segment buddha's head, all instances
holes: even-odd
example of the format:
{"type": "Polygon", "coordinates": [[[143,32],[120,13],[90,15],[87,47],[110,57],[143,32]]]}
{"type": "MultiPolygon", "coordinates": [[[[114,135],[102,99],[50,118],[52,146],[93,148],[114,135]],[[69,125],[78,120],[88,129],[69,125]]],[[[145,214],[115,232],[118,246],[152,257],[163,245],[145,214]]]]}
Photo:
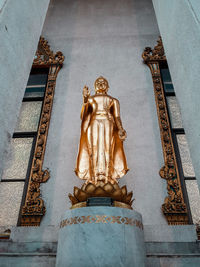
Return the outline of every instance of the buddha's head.
{"type": "Polygon", "coordinates": [[[109,90],[109,85],[107,80],[104,77],[100,76],[101,77],[97,78],[94,84],[96,94],[107,94],[108,88],[109,90]]]}

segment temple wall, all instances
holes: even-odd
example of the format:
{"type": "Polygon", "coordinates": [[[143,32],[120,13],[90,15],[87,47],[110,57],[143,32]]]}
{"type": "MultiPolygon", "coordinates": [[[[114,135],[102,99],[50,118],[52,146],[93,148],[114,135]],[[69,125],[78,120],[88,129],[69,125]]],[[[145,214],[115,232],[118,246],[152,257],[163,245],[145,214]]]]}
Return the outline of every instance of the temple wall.
{"type": "Polygon", "coordinates": [[[133,206],[143,217],[143,223],[153,225],[162,224],[167,225],[166,221],[161,211],[161,206],[166,195],[166,182],[160,178],[158,173],[163,164],[163,158],[151,76],[150,71],[147,66],[143,64],[141,54],[146,46],[154,46],[159,35],[153,8],[151,1],[145,0],[138,1],[134,0],[82,1],[62,0],[58,1],[51,1],[42,34],[48,41],[53,51],[62,51],[65,57],[64,65],[58,75],[54,102],[45,157],[44,168],[49,168],[52,176],[47,183],[41,186],[42,195],[47,209],[46,214],[42,221],[42,225],[57,225],[63,212],[71,206],[67,194],[73,192],[73,187],[82,185],[82,181],[75,176],[74,171],[80,133],[80,115],[82,100],[82,88],[86,83],[93,91],[93,85],[96,78],[101,75],[108,79],[110,86],[109,94],[119,99],[121,106],[121,115],[124,127],[127,131],[128,137],[124,145],[130,171],[119,183],[127,185],[129,190],[133,190],[135,200],[133,206]]]}
{"type": "Polygon", "coordinates": [[[12,136],[21,104],[28,78],[39,39],[47,10],[49,2],[49,0],[28,0],[15,1],[9,0],[5,1],[1,0],[0,3],[0,64],[1,68],[0,75],[0,108],[1,106],[0,118],[0,180],[3,167],[3,161],[8,150],[8,144],[12,136]]]}
{"type": "MultiPolygon", "coordinates": [[[[0,95],[0,163],[6,152],[7,145],[12,135],[18,114],[39,38],[43,27],[42,35],[47,39],[51,48],[55,52],[59,50],[63,52],[65,59],[64,64],[58,75],[43,169],[49,168],[51,178],[47,182],[41,185],[41,191],[46,207],[46,213],[42,220],[40,227],[19,227],[6,225],[0,228],[0,266],[44,266],[55,266],[57,252],[59,225],[61,217],[66,210],[71,207],[67,194],[73,192],[73,186],[82,186],[82,181],[75,176],[74,171],[80,135],[80,115],[82,100],[82,88],[86,83],[93,91],[93,85],[96,78],[101,75],[108,79],[110,86],[110,95],[119,99],[121,106],[121,114],[123,125],[127,132],[128,137],[124,144],[128,165],[130,170],[126,176],[120,180],[120,185],[126,184],[129,191],[133,190],[135,199],[133,208],[142,214],[144,227],[144,235],[147,260],[147,266],[199,266],[199,252],[200,244],[197,240],[196,225],[176,225],[168,226],[166,220],[161,211],[161,206],[167,194],[166,189],[166,181],[161,179],[158,172],[163,165],[163,158],[151,75],[149,69],[142,61],[141,54],[146,46],[154,47],[159,36],[159,32],[151,0],[51,0],[48,11],[49,0],[34,0],[24,1],[0,0],[0,62],[1,66],[0,77],[1,86],[0,95]],[[8,234],[8,240],[1,233],[8,234]],[[8,228],[11,232],[9,237],[8,228]]],[[[198,138],[199,125],[198,120],[198,78],[199,36],[199,14],[200,6],[197,0],[181,0],[173,1],[153,0],[154,6],[163,40],[176,93],[181,106],[184,125],[187,134],[196,173],[198,179],[199,170],[197,164],[199,155],[198,138]],[[184,17],[179,12],[180,7],[185,13],[184,17]],[[175,42],[177,34],[180,39],[175,42]]],[[[119,242],[111,245],[124,245],[119,242]]],[[[0,173],[3,165],[0,164],[0,173]]]]}
{"type": "Polygon", "coordinates": [[[180,105],[183,123],[190,149],[191,156],[199,186],[200,186],[200,134],[200,125],[199,121],[200,107],[199,103],[200,95],[199,85],[200,53],[199,49],[200,37],[200,2],[197,0],[179,0],[175,1],[171,0],[167,1],[163,0],[153,0],[153,3],[155,10],[160,31],[162,36],[168,62],[176,95],[180,105]]]}

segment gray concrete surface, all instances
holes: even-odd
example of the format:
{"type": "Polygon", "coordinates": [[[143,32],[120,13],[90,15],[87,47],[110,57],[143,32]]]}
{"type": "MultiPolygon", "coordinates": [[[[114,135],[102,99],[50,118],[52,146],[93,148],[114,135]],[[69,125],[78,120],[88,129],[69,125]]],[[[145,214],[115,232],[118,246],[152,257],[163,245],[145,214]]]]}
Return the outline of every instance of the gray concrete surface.
{"type": "Polygon", "coordinates": [[[160,30],[162,36],[170,71],[176,94],[180,105],[183,123],[190,149],[190,152],[196,175],[199,186],[200,186],[200,125],[199,121],[200,115],[200,107],[199,103],[200,95],[199,85],[200,79],[199,73],[200,65],[200,52],[199,48],[200,38],[200,2],[197,0],[179,0],[175,1],[171,0],[167,1],[163,0],[153,0],[153,2],[160,30]]]}
{"type": "Polygon", "coordinates": [[[196,230],[196,226],[194,225],[148,225],[144,225],[144,230],[145,242],[192,242],[196,242],[197,238],[196,230]]]}
{"type": "MultiPolygon", "coordinates": [[[[57,250],[58,228],[50,226],[44,227],[12,227],[11,232],[10,239],[6,240],[0,240],[0,267],[15,266],[29,266],[34,267],[39,266],[43,267],[50,266],[55,266],[57,250]]],[[[197,242],[194,237],[192,226],[174,226],[168,227],[164,226],[150,226],[144,225],[145,244],[146,250],[147,262],[146,266],[190,266],[199,266],[200,260],[200,242],[197,242]],[[154,233],[156,228],[158,228],[158,234],[154,233]]],[[[76,247],[80,245],[79,236],[77,236],[75,243],[76,247]]],[[[72,232],[69,228],[69,235],[72,236],[72,232]]],[[[134,226],[125,226],[129,228],[134,226]]],[[[105,214],[105,210],[104,208],[103,214],[105,214]]],[[[69,238],[67,234],[66,239],[69,238]]],[[[70,225],[65,227],[71,227],[70,225]]],[[[74,225],[79,227],[80,225],[74,225]]],[[[95,228],[94,224],[92,228],[95,228]]],[[[65,252],[69,252],[66,249],[65,252]]]]}
{"type": "Polygon", "coordinates": [[[8,151],[8,145],[13,133],[19,112],[26,85],[39,39],[43,25],[49,2],[49,0],[30,0],[28,1],[24,0],[16,1],[9,0],[5,1],[0,1],[0,62],[1,69],[0,74],[0,109],[1,107],[0,117],[0,180],[3,167],[3,161],[5,158],[8,151]]]}
{"type": "Polygon", "coordinates": [[[74,185],[79,186],[83,183],[75,176],[74,171],[80,132],[80,115],[82,100],[82,88],[86,83],[93,91],[93,85],[96,78],[101,75],[108,79],[110,86],[109,94],[119,99],[121,106],[121,115],[124,127],[127,131],[128,137],[125,143],[125,150],[130,171],[125,177],[121,179],[120,184],[127,184],[129,190],[133,190],[135,199],[133,207],[142,214],[144,224],[167,224],[160,209],[166,195],[166,182],[160,178],[158,173],[163,164],[162,151],[151,76],[149,69],[142,61],[141,55],[145,46],[153,46],[159,35],[153,8],[151,1],[146,0],[138,1],[134,0],[84,1],[59,0],[61,1],[51,1],[42,33],[54,51],[62,51],[65,56],[64,66],[58,75],[54,102],[44,164],[44,168],[49,168],[51,172],[51,177],[47,183],[42,185],[42,193],[47,210],[41,225],[58,224],[61,215],[70,205],[67,195],[73,191],[74,185]]]}

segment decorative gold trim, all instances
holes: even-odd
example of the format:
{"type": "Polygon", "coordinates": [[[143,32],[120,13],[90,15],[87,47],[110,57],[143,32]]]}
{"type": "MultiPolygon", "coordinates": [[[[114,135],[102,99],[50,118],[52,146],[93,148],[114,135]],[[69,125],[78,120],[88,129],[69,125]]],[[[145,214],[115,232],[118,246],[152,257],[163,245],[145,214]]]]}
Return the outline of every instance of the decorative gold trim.
{"type": "Polygon", "coordinates": [[[125,203],[117,201],[114,201],[113,203],[115,208],[116,207],[130,209],[132,210],[133,208],[129,205],[125,203]]]}
{"type": "Polygon", "coordinates": [[[42,218],[45,213],[45,208],[43,199],[41,198],[40,187],[40,183],[44,183],[49,179],[50,175],[48,170],[42,170],[42,168],[46,146],[47,138],[51,115],[52,107],[57,75],[62,66],[64,59],[64,57],[60,51],[55,54],[50,50],[48,43],[42,36],[39,41],[38,48],[36,54],[36,58],[34,59],[33,66],[49,66],[49,71],[47,85],[45,93],[42,111],[39,124],[38,132],[32,164],[24,206],[23,206],[21,214],[21,226],[39,226],[42,218]]]}
{"type": "Polygon", "coordinates": [[[187,224],[189,223],[188,212],[184,201],[176,158],[174,147],[172,139],[168,113],[166,103],[160,72],[159,63],[166,60],[162,41],[160,36],[157,46],[153,50],[148,47],[143,51],[142,57],[144,61],[149,67],[151,71],[153,81],[155,97],[156,104],[159,123],[162,146],[165,165],[161,169],[159,173],[161,177],[167,181],[167,185],[168,197],[166,197],[163,205],[162,206],[162,210],[167,219],[169,225],[187,224]]]}
{"type": "Polygon", "coordinates": [[[85,200],[84,202],[80,202],[73,205],[72,205],[70,209],[74,209],[78,208],[87,207],[87,203],[85,200]]]}
{"type": "Polygon", "coordinates": [[[63,227],[75,224],[96,223],[105,223],[114,224],[114,223],[127,225],[134,226],[135,226],[143,230],[143,225],[141,221],[126,217],[117,216],[99,215],[90,215],[86,216],[78,216],[72,217],[62,220],[60,224],[60,228],[64,228],[63,227]]]}
{"type": "MultiPolygon", "coordinates": [[[[129,205],[125,203],[117,201],[113,201],[113,207],[117,207],[122,208],[131,209],[132,211],[132,207],[129,205]]],[[[83,207],[87,207],[87,203],[86,201],[84,202],[80,202],[73,205],[72,205],[71,209],[81,208],[83,207]]]]}

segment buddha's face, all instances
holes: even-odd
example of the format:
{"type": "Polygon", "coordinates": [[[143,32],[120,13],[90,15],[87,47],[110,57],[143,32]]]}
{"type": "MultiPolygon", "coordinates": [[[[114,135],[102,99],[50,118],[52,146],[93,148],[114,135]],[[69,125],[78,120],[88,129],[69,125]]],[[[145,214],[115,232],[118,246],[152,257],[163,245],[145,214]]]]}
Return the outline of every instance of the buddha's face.
{"type": "Polygon", "coordinates": [[[108,90],[109,86],[107,80],[104,78],[103,77],[99,77],[95,82],[95,90],[96,94],[106,94],[108,90]]]}

